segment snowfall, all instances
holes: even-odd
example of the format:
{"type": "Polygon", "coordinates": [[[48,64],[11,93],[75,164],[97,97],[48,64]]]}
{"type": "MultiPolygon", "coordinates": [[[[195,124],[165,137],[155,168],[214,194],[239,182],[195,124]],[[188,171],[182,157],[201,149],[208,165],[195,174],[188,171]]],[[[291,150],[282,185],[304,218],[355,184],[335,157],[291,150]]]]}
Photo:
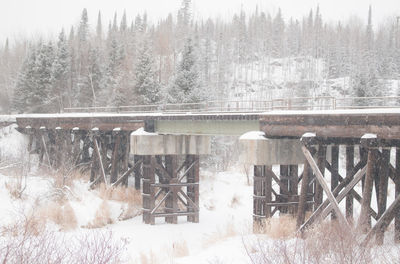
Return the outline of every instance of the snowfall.
{"type": "MultiPolygon", "coordinates": [[[[281,243],[281,238],[277,238],[270,234],[256,235],[252,233],[252,193],[253,189],[249,170],[244,170],[244,165],[238,163],[227,171],[222,172],[208,171],[201,170],[200,191],[200,223],[188,223],[184,217],[180,218],[178,224],[166,224],[163,219],[157,219],[155,226],[144,224],[140,214],[127,220],[120,220],[120,216],[126,206],[124,202],[109,200],[107,201],[112,221],[103,227],[96,229],[87,228],[95,217],[97,210],[104,203],[98,190],[90,190],[87,179],[77,179],[65,192],[69,204],[72,208],[76,217],[77,227],[71,230],[64,230],[51,221],[47,222],[46,228],[67,236],[79,235],[85,233],[111,232],[115,241],[126,241],[126,247],[123,254],[123,263],[253,263],[249,255],[255,254],[252,245],[259,244],[262,240],[263,245],[272,246],[277,243],[281,243]]],[[[15,178],[9,175],[10,168],[15,165],[21,166],[21,154],[26,151],[27,139],[11,126],[0,129],[0,216],[0,226],[6,226],[11,224],[23,213],[34,211],[38,203],[45,203],[53,199],[54,181],[51,177],[45,175],[43,170],[38,167],[36,155],[31,155],[31,161],[25,189],[20,199],[13,198],[7,187],[15,178]]],[[[392,240],[393,232],[389,230],[384,247],[390,250],[399,250],[392,240]]],[[[285,238],[289,244],[295,244],[295,238],[285,238]]],[[[395,192],[391,183],[389,194],[395,192]]],[[[376,263],[380,263],[380,259],[375,259],[376,263]]],[[[392,196],[388,204],[393,200],[392,196]]]]}

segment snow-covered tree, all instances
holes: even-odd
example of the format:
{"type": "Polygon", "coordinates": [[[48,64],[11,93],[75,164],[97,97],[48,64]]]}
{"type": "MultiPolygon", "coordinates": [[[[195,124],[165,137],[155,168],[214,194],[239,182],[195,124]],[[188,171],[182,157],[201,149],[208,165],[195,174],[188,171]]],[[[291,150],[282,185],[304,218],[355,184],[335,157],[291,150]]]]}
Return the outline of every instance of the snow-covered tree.
{"type": "Polygon", "coordinates": [[[207,97],[207,95],[201,84],[199,76],[199,72],[197,64],[197,59],[195,53],[193,43],[190,37],[186,40],[182,56],[182,58],[180,63],[175,77],[173,81],[168,90],[167,99],[167,103],[191,103],[204,101],[207,97]]]}
{"type": "Polygon", "coordinates": [[[139,56],[137,60],[137,64],[135,68],[135,80],[134,93],[136,98],[135,102],[140,105],[141,104],[156,104],[160,102],[161,97],[160,86],[157,81],[157,77],[154,69],[154,65],[153,56],[150,49],[149,44],[147,40],[145,40],[142,45],[139,51],[139,56]]]}
{"type": "Polygon", "coordinates": [[[67,42],[64,30],[63,29],[59,35],[56,53],[54,61],[52,65],[51,81],[52,83],[52,92],[58,99],[58,104],[57,106],[58,110],[62,110],[64,107],[68,106],[68,104],[71,100],[70,95],[68,89],[68,85],[70,77],[70,56],[67,44],[67,42]]]}

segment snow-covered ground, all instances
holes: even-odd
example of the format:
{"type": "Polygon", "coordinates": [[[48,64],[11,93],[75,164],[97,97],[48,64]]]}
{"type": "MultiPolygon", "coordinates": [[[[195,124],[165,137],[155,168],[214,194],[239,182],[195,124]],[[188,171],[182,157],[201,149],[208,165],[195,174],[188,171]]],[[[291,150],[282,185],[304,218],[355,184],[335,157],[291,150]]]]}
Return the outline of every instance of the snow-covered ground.
{"type": "MultiPolygon", "coordinates": [[[[300,242],[294,238],[283,240],[278,236],[273,235],[289,228],[290,222],[285,223],[268,235],[252,235],[252,183],[248,183],[246,174],[237,169],[217,173],[206,171],[201,171],[200,194],[200,223],[188,223],[184,217],[180,218],[177,225],[163,223],[164,219],[157,219],[156,225],[147,225],[143,223],[141,214],[126,220],[121,220],[121,216],[127,208],[127,202],[123,199],[105,198],[104,189],[90,190],[87,179],[78,178],[73,181],[69,188],[60,188],[55,179],[46,174],[44,170],[33,166],[26,178],[26,186],[20,198],[16,198],[11,191],[21,178],[17,171],[0,168],[0,228],[9,225],[21,217],[30,213],[36,214],[43,214],[48,218],[46,229],[58,231],[68,237],[72,237],[87,233],[106,232],[111,231],[115,240],[120,241],[127,241],[124,262],[129,263],[188,263],[253,263],[248,255],[257,256],[258,249],[265,248],[278,263],[277,255],[285,246],[292,250],[298,248],[300,242]],[[56,224],[51,211],[56,209],[53,204],[64,209],[62,214],[66,214],[68,208],[72,213],[75,223],[72,227],[64,224],[56,224]],[[99,213],[107,211],[107,222],[96,229],[94,224],[99,213]],[[63,196],[63,203],[58,202],[60,191],[63,196]]],[[[0,148],[4,150],[3,161],[5,156],[17,160],[23,148],[26,144],[26,139],[12,128],[2,129],[0,140],[0,148]]],[[[393,232],[387,232],[386,243],[384,247],[376,249],[372,252],[395,252],[394,256],[398,256],[399,247],[393,244],[393,232]]],[[[389,193],[391,197],[395,192],[391,183],[389,193]]],[[[302,256],[298,256],[294,263],[301,263],[302,256]]],[[[381,263],[383,259],[377,258],[374,263],[381,263]]],[[[359,211],[359,207],[356,202],[355,212],[359,211]]],[[[377,200],[372,200],[374,208],[377,200]]],[[[139,212],[140,205],[135,209],[139,212]]],[[[393,201],[392,196],[388,202],[393,201]]]]}

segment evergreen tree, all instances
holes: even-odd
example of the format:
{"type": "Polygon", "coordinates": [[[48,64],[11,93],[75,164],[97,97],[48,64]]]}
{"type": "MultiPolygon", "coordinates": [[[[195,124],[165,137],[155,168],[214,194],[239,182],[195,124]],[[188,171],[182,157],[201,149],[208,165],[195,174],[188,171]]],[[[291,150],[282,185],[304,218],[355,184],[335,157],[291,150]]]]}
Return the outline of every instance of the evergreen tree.
{"type": "Polygon", "coordinates": [[[135,68],[135,84],[134,89],[136,97],[137,98],[136,103],[140,105],[147,104],[156,104],[160,102],[161,96],[160,91],[160,87],[156,79],[157,78],[154,69],[154,64],[153,57],[150,50],[147,39],[145,40],[142,45],[141,49],[139,51],[139,56],[137,60],[137,64],[135,68]]]}
{"type": "Polygon", "coordinates": [[[35,71],[34,69],[35,77],[35,85],[31,95],[31,106],[34,111],[43,112],[54,111],[54,102],[56,102],[57,97],[51,93],[52,89],[52,67],[54,59],[54,48],[51,42],[47,44],[41,44],[38,50],[35,63],[35,71]]]}
{"type": "Polygon", "coordinates": [[[53,94],[58,97],[58,110],[61,110],[69,104],[67,102],[71,100],[66,98],[70,96],[68,90],[68,84],[70,77],[70,56],[67,44],[67,42],[65,34],[63,29],[59,35],[57,46],[57,49],[54,61],[52,67],[52,80],[51,80],[53,88],[52,91],[53,94]]]}
{"type": "Polygon", "coordinates": [[[205,100],[207,96],[201,85],[195,54],[191,38],[188,38],[185,43],[184,49],[182,54],[182,58],[175,77],[168,91],[167,100],[168,103],[189,103],[200,102],[205,100]]]}
{"type": "Polygon", "coordinates": [[[34,90],[36,86],[35,72],[36,54],[36,50],[31,46],[30,53],[26,57],[18,74],[17,78],[16,85],[13,97],[12,106],[13,111],[20,113],[29,112],[30,108],[32,105],[31,99],[31,95],[34,90]]]}

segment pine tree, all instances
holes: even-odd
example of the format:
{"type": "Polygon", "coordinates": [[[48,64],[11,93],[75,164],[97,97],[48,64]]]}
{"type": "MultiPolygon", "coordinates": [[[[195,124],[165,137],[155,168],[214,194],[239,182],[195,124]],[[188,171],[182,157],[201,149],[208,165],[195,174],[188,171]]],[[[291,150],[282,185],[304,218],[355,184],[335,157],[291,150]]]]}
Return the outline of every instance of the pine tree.
{"type": "Polygon", "coordinates": [[[160,87],[156,79],[157,79],[154,69],[154,63],[152,54],[148,44],[148,40],[145,40],[142,45],[141,49],[139,51],[139,56],[137,60],[137,64],[135,68],[135,82],[134,91],[137,99],[136,103],[140,105],[147,104],[156,104],[160,102],[161,96],[160,87]]]}
{"type": "Polygon", "coordinates": [[[55,103],[57,98],[51,93],[52,87],[52,67],[54,59],[54,48],[51,42],[47,44],[41,44],[38,51],[35,63],[35,86],[32,92],[31,100],[31,106],[33,111],[44,112],[54,111],[54,101],[55,103]]]}
{"type": "Polygon", "coordinates": [[[168,103],[191,103],[204,101],[207,97],[206,94],[201,85],[194,48],[193,47],[192,40],[190,37],[186,40],[182,56],[182,58],[175,77],[171,85],[168,90],[167,98],[166,99],[168,103]]]}
{"type": "Polygon", "coordinates": [[[32,107],[31,97],[32,93],[36,86],[35,71],[36,55],[36,51],[34,47],[30,47],[30,52],[25,58],[21,68],[18,74],[14,93],[12,101],[12,108],[14,112],[20,113],[29,112],[31,105],[32,107]]]}
{"type": "MultiPolygon", "coordinates": [[[[101,12],[99,10],[98,16],[96,28],[96,33],[97,41],[100,42],[102,41],[103,37],[103,32],[101,16],[101,12]]],[[[100,44],[99,42],[98,44],[100,44]]]]}
{"type": "Polygon", "coordinates": [[[57,49],[54,61],[52,67],[52,73],[51,80],[53,88],[51,93],[58,97],[58,109],[61,110],[69,104],[67,102],[71,100],[66,98],[70,96],[68,90],[68,84],[70,77],[70,55],[68,50],[67,41],[64,31],[63,29],[59,35],[57,46],[57,49]]]}

